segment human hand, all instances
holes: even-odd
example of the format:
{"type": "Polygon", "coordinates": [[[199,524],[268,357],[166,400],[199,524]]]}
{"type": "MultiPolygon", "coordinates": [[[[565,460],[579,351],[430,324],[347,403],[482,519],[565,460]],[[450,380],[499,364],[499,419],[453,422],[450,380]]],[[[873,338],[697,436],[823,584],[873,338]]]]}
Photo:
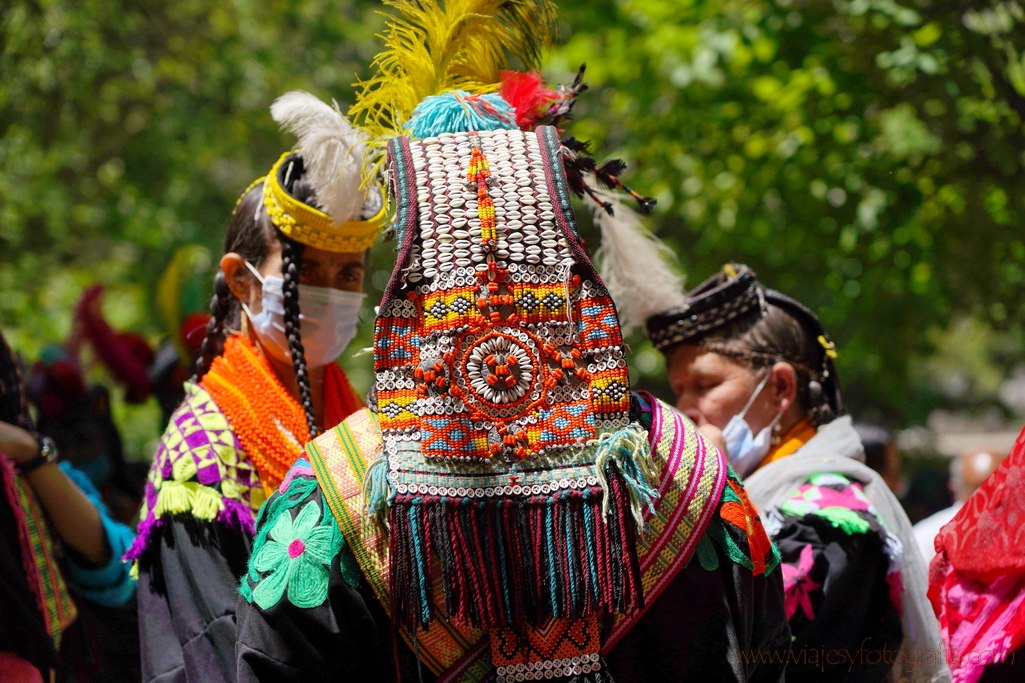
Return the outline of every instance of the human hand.
{"type": "Polygon", "coordinates": [[[31,460],[40,452],[40,447],[35,437],[24,429],[16,425],[0,421],[0,453],[8,457],[16,463],[24,463],[31,460]]]}

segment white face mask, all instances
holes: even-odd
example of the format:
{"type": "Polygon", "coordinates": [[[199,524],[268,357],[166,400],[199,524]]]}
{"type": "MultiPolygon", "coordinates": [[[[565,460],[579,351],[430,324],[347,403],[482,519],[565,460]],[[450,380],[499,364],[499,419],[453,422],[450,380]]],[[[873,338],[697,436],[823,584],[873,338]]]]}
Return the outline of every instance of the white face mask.
{"type": "Polygon", "coordinates": [[[728,458],[735,471],[742,477],[747,476],[768,452],[771,444],[772,430],[782,417],[782,412],[778,413],[771,423],[761,430],[757,435],[753,435],[750,427],[744,417],[771,377],[771,369],[758,385],[740,413],[732,417],[723,431],[728,458]]]}
{"type": "MultiPolygon", "coordinates": [[[[336,289],[299,285],[301,336],[306,363],[310,367],[320,367],[335,361],[356,334],[359,312],[366,294],[336,289]]],[[[266,350],[281,361],[291,362],[291,356],[284,326],[283,278],[269,275],[264,277],[250,264],[246,262],[248,268],[262,285],[261,311],[255,315],[243,301],[242,306],[256,334],[266,350]]]]}

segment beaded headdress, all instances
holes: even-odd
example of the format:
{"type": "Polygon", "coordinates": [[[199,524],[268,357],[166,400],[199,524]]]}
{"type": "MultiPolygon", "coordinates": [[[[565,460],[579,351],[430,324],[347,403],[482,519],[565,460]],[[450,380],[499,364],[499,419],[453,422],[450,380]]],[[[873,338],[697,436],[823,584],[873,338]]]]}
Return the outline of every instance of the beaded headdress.
{"type": "Polygon", "coordinates": [[[746,330],[768,315],[770,306],[776,306],[796,322],[816,347],[818,360],[811,368],[793,359],[770,357],[756,359],[766,364],[783,359],[804,371],[810,381],[817,385],[818,398],[829,405],[834,416],[843,414],[843,401],[834,361],[838,354],[834,343],[827,334],[818,316],[798,301],[780,292],[764,287],[750,268],[744,264],[728,263],[720,271],[687,293],[685,305],[649,317],[646,323],[649,337],[656,348],[667,354],[677,346],[684,344],[706,345],[726,328],[746,330]]]}
{"type": "Polygon", "coordinates": [[[673,347],[699,339],[712,332],[734,322],[746,320],[756,321],[764,317],[767,311],[763,286],[759,284],[753,271],[743,264],[729,263],[718,272],[687,293],[685,305],[650,316],[646,322],[649,338],[656,349],[665,352],[673,347]]]}
{"type": "Polygon", "coordinates": [[[286,237],[309,246],[333,252],[362,252],[372,246],[386,218],[387,210],[380,188],[372,181],[365,192],[362,173],[365,144],[365,134],[353,125],[335,108],[304,92],[285,93],[270,108],[274,119],[285,129],[299,137],[298,149],[282,154],[264,180],[264,206],[272,222],[286,237]],[[299,173],[304,173],[314,187],[318,206],[312,206],[295,198],[286,188],[299,173]]]}
{"type": "MultiPolygon", "coordinates": [[[[586,620],[587,648],[596,647],[598,616],[636,609],[642,600],[633,542],[634,522],[654,496],[642,452],[648,442],[631,418],[630,386],[619,319],[606,286],[581,245],[570,200],[573,194],[595,198],[602,214],[617,210],[600,184],[629,191],[617,180],[622,163],[596,164],[579,141],[561,139],[555,125],[567,116],[583,83],[548,91],[535,74],[512,74],[498,69],[511,54],[530,67],[555,15],[549,2],[449,2],[444,6],[390,1],[402,14],[389,25],[388,50],[375,61],[380,74],[366,81],[351,113],[362,126],[384,138],[399,255],[379,308],[374,341],[375,386],[369,403],[379,419],[385,451],[368,475],[367,500],[388,520],[394,619],[414,630],[439,616],[491,630],[555,619],[586,620]],[[430,599],[430,576],[439,573],[445,591],[440,605],[430,599]],[[440,44],[430,26],[453,28],[440,44]],[[398,95],[419,92],[420,100],[398,95]]],[[[654,201],[635,195],[643,210],[654,201]]]]}

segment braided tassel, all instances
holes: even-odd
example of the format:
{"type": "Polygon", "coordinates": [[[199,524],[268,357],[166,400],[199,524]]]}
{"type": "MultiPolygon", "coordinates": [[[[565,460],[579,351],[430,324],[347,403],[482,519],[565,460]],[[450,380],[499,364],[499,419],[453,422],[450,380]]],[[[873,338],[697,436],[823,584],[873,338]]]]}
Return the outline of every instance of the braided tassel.
{"type": "Polygon", "coordinates": [[[632,423],[621,429],[605,435],[597,446],[595,468],[595,473],[605,494],[602,504],[602,515],[607,518],[611,501],[608,469],[615,464],[626,485],[630,503],[630,509],[639,529],[644,525],[644,511],[654,512],[654,503],[659,494],[656,487],[659,475],[650,456],[650,446],[646,435],[636,423],[632,423]]]}

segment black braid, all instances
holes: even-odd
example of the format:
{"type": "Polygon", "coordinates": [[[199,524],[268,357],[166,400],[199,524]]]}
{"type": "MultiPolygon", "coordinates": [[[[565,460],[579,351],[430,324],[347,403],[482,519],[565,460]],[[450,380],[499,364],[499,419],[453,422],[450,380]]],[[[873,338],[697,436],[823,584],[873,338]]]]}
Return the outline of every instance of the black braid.
{"type": "Polygon", "coordinates": [[[225,322],[231,313],[235,301],[222,271],[218,270],[214,280],[214,294],[211,300],[210,307],[212,315],[208,323],[206,335],[202,343],[201,352],[196,362],[194,381],[200,381],[209,370],[214,359],[222,353],[225,339],[225,322]]]}
{"type": "Polygon", "coordinates": [[[302,405],[305,412],[311,440],[319,434],[314,411],[310,383],[301,336],[299,293],[299,272],[305,245],[282,236],[282,265],[284,318],[285,332],[288,342],[302,405]]]}

